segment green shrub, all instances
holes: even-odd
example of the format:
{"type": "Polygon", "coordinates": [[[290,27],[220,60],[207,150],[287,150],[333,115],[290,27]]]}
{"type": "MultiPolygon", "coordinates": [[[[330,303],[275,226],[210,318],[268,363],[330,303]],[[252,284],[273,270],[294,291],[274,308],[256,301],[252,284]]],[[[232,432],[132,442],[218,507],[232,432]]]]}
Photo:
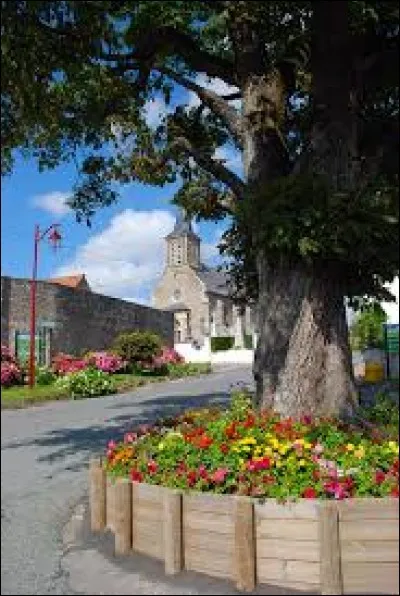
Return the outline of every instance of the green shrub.
{"type": "Polygon", "coordinates": [[[250,334],[245,334],[244,337],[244,347],[247,349],[253,349],[253,336],[250,334]]]}
{"type": "Polygon", "coordinates": [[[234,337],[226,336],[223,336],[219,337],[212,337],[211,340],[211,350],[212,352],[223,351],[231,349],[234,345],[234,337]]]}
{"type": "Polygon", "coordinates": [[[81,397],[92,397],[111,394],[116,392],[116,385],[114,380],[110,374],[91,367],[86,369],[65,375],[57,380],[57,386],[66,391],[73,399],[81,397]]]}
{"type": "Polygon", "coordinates": [[[52,384],[57,380],[57,376],[50,368],[46,367],[39,367],[36,372],[36,385],[47,386],[52,384]]]}
{"type": "Polygon", "coordinates": [[[125,360],[131,364],[143,361],[144,362],[150,362],[157,355],[161,352],[162,340],[157,334],[151,332],[133,331],[135,332],[122,333],[116,338],[113,344],[113,351],[125,360]]]}

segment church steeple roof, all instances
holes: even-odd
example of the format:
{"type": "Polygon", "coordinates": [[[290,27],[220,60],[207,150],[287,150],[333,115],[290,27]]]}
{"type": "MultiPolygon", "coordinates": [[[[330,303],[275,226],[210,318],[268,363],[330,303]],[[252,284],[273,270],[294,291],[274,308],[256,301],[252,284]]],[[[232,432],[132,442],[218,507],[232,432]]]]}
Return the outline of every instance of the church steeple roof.
{"type": "Polygon", "coordinates": [[[184,209],[180,208],[176,219],[174,227],[171,233],[166,236],[167,240],[169,238],[178,237],[186,235],[198,238],[198,237],[193,230],[191,220],[184,209]]]}

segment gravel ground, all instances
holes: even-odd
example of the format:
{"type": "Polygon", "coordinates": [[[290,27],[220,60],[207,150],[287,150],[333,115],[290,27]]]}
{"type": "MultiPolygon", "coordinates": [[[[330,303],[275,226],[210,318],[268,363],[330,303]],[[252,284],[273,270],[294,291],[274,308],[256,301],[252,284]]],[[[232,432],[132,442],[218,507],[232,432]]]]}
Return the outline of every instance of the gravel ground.
{"type": "MultiPolygon", "coordinates": [[[[1,595],[40,594],[104,594],[129,593],[168,594],[177,592],[149,591],[136,592],[131,589],[127,592],[93,591],[90,581],[85,585],[85,579],[81,574],[75,591],[72,573],[70,579],[63,563],[65,552],[62,537],[62,529],[87,490],[87,464],[90,456],[103,450],[105,443],[133,425],[149,421],[162,415],[168,415],[186,407],[193,407],[210,403],[218,404],[227,400],[231,387],[239,383],[251,384],[251,369],[238,367],[217,371],[201,378],[180,380],[141,388],[130,394],[71,402],[56,402],[23,410],[2,411],[1,416],[1,595]]],[[[197,594],[210,592],[179,592],[197,594]]]]}

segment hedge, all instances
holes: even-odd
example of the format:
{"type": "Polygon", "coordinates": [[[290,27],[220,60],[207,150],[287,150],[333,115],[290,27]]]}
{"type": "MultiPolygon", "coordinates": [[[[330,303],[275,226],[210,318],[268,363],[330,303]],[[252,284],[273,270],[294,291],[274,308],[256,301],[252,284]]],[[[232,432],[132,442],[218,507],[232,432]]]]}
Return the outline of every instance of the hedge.
{"type": "Polygon", "coordinates": [[[233,348],[234,344],[234,337],[228,336],[221,336],[219,337],[212,337],[211,340],[211,351],[213,352],[229,350],[229,349],[233,348]]]}

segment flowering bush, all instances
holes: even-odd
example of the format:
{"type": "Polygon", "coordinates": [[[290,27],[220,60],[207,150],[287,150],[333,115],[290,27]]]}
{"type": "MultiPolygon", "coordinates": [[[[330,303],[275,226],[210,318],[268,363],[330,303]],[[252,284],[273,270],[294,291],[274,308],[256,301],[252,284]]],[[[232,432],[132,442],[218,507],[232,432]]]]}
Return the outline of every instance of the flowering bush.
{"type": "Polygon", "coordinates": [[[85,356],[85,360],[87,363],[104,372],[110,373],[114,373],[119,372],[126,369],[127,362],[123,360],[120,356],[107,352],[102,351],[100,352],[92,352],[85,356]]]}
{"type": "Polygon", "coordinates": [[[156,364],[179,364],[184,363],[184,359],[175,349],[167,347],[163,347],[160,355],[156,356],[152,361],[156,364]]]}
{"type": "Polygon", "coordinates": [[[59,378],[56,383],[59,388],[66,391],[73,399],[80,397],[92,397],[111,394],[116,392],[115,382],[109,374],[97,369],[89,367],[84,370],[66,374],[66,375],[59,378]]]}
{"type": "Polygon", "coordinates": [[[82,370],[88,366],[88,363],[84,359],[78,358],[74,356],[62,353],[58,353],[53,359],[52,364],[52,371],[59,375],[64,375],[82,370]]]}
{"type": "Polygon", "coordinates": [[[130,476],[133,481],[201,491],[252,496],[256,497],[341,499],[358,496],[398,496],[399,445],[397,441],[381,438],[377,435],[367,436],[358,429],[333,419],[312,419],[306,416],[300,421],[280,418],[277,414],[267,411],[255,413],[246,395],[241,394],[234,398],[231,408],[227,411],[209,410],[188,411],[172,420],[161,422],[151,427],[141,427],[137,432],[127,433],[121,442],[108,444],[106,463],[106,471],[112,476],[130,476]]]}
{"type": "Polygon", "coordinates": [[[15,358],[8,347],[4,345],[1,345],[1,387],[8,387],[13,385],[22,382],[23,376],[22,370],[15,358]]]}

